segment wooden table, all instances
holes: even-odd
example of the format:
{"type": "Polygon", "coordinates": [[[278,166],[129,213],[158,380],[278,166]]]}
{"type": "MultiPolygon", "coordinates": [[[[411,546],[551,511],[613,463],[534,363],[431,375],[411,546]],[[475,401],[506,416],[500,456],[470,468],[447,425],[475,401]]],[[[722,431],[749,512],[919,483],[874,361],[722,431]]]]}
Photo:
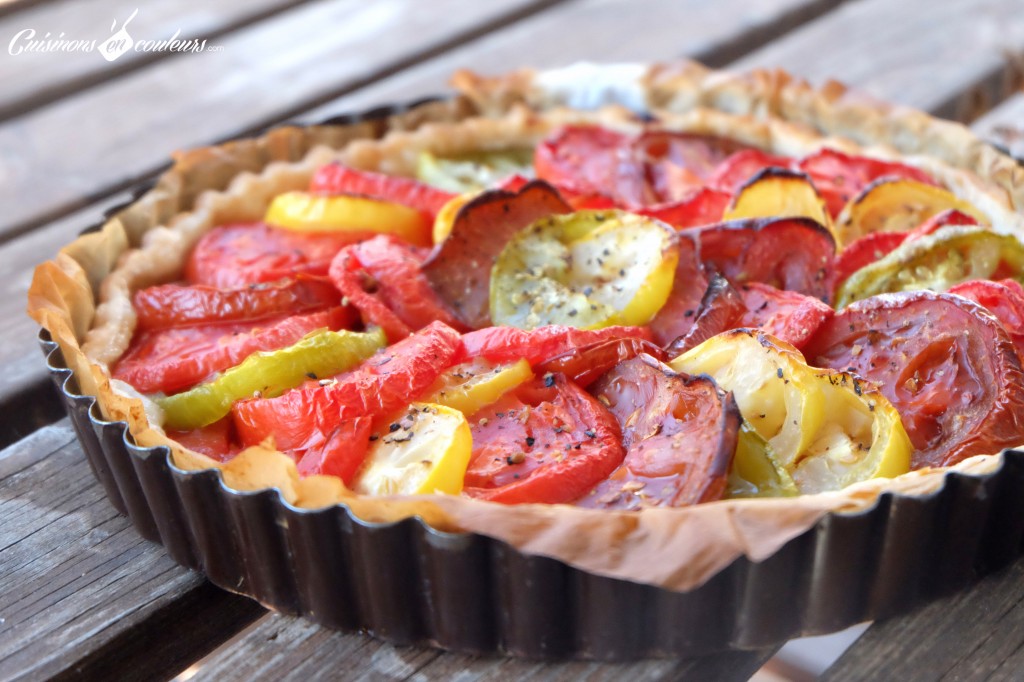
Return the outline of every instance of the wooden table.
{"type": "MultiPolygon", "coordinates": [[[[229,594],[173,563],[160,547],[142,540],[104,498],[61,411],[36,345],[34,324],[23,313],[30,270],[127,196],[127,188],[161,170],[171,150],[200,145],[289,119],[308,120],[445,91],[445,79],[458,66],[498,73],[516,65],[557,66],[581,59],[612,61],[695,57],[715,66],[780,66],[818,81],[832,76],[875,95],[973,124],[978,133],[1024,150],[1024,94],[1017,94],[1024,54],[1024,16],[1019,0],[856,0],[632,0],[434,0],[338,0],[330,3],[295,0],[186,0],[142,5],[128,29],[136,40],[168,38],[177,30],[220,48],[199,53],[130,52],[109,63],[96,54],[8,52],[22,29],[101,41],[140,4],[129,0],[21,0],[0,5],[0,111],[0,260],[6,273],[0,333],[0,566],[0,678],[171,678],[305,678],[330,674],[347,679],[569,679],[748,678],[774,651],[735,652],[699,660],[642,662],[624,665],[544,664],[502,659],[475,659],[416,648],[395,648],[365,636],[341,634],[268,612],[248,599],[229,594]]],[[[956,596],[870,628],[826,675],[830,678],[1014,677],[1024,660],[1024,565],[1022,561],[956,596]]]]}

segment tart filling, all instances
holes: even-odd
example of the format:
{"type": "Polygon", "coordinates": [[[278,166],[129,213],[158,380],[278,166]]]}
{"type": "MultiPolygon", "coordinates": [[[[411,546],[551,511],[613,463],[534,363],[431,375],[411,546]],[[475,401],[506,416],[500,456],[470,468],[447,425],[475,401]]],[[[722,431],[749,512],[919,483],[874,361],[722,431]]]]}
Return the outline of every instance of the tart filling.
{"type": "Polygon", "coordinates": [[[931,270],[917,280],[937,289],[984,287],[977,276],[1015,281],[1021,222],[998,187],[929,157],[901,157],[886,149],[863,149],[772,118],[761,120],[702,109],[641,122],[624,110],[538,112],[516,109],[500,117],[435,124],[334,150],[318,147],[297,163],[275,164],[200,198],[196,209],[144,234],[138,248],[126,252],[124,228],[112,225],[99,238],[119,263],[102,282],[100,302],[78,357],[112,417],[128,419],[140,444],[171,443],[176,465],[187,468],[221,467],[227,484],[244,490],[276,485],[290,503],[313,507],[342,501],[368,521],[418,514],[441,529],[478,530],[599,571],[681,588],[708,576],[706,565],[665,580],[586,551],[609,533],[630,545],[638,528],[675,538],[692,558],[721,540],[693,533],[739,517],[768,532],[729,539],[712,556],[765,556],[829,509],[858,508],[884,489],[919,491],[939,484],[932,470],[901,476],[911,462],[988,471],[998,464],[985,456],[1019,442],[1022,385],[1007,294],[973,304],[961,295],[887,294],[919,288],[872,276],[870,293],[856,284],[891,261],[931,270]],[[922,347],[908,376],[872,373],[873,346],[894,347],[872,335],[881,309],[890,325],[919,325],[922,347]],[[464,497],[507,503],[571,503],[631,513],[528,506],[509,512],[464,497]],[[827,304],[851,288],[865,301],[835,313],[827,304]],[[839,491],[784,500],[719,500],[723,498],[839,491]],[[866,328],[867,341],[834,332],[847,319],[866,328]],[[257,387],[248,369],[262,361],[275,381],[257,387]],[[586,530],[591,539],[570,547],[551,536],[586,530]],[[997,427],[974,417],[988,400],[998,412],[997,427]],[[964,420],[937,421],[930,415],[962,408],[964,420]],[[891,254],[883,255],[880,235],[899,235],[891,254]],[[204,392],[231,414],[205,410],[204,392]],[[161,313],[184,311],[162,328],[161,313]],[[533,149],[532,165],[522,166],[523,149],[533,149]],[[195,301],[213,302],[209,318],[195,301]]]}

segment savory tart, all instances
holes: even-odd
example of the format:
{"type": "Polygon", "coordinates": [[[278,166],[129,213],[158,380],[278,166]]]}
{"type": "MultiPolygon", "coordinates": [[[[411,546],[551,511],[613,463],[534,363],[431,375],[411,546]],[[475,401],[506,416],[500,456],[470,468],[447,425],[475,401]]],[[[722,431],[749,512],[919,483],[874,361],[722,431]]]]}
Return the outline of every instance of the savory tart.
{"type": "Polygon", "coordinates": [[[940,485],[944,468],[991,472],[1001,450],[1024,442],[1024,219],[1018,214],[1019,174],[1011,161],[966,141],[962,130],[913,114],[837,100],[834,85],[822,92],[762,74],[738,79],[679,65],[611,72],[620,104],[591,110],[564,106],[566,81],[580,83],[580,74],[518,74],[495,80],[459,75],[465,97],[404,115],[379,139],[315,129],[278,131],[256,143],[186,154],[150,195],[37,271],[30,305],[108,418],[126,420],[138,444],[167,446],[182,469],[216,468],[235,490],[277,487],[289,503],[312,508],[341,502],[366,521],[419,515],[439,529],[478,531],[597,572],[679,589],[697,584],[740,553],[765,557],[829,510],[865,508],[884,490],[927,491],[940,485]],[[671,571],[642,565],[667,543],[678,557],[671,571]],[[611,540],[623,550],[592,552],[611,540]]]}

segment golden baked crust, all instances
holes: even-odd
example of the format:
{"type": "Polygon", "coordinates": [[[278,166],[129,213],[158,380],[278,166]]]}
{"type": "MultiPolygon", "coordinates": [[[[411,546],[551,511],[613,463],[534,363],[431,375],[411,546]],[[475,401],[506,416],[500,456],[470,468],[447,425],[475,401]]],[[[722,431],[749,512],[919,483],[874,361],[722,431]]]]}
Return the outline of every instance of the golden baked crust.
{"type": "MultiPolygon", "coordinates": [[[[340,502],[366,521],[388,521],[416,515],[442,531],[473,531],[496,537],[523,551],[551,556],[594,573],[682,590],[699,585],[741,555],[760,561],[806,530],[828,511],[858,511],[872,506],[883,490],[922,495],[943,485],[944,470],[921,470],[893,480],[872,480],[840,491],[791,499],[721,501],[683,509],[648,509],[638,512],[596,511],[558,505],[503,506],[460,497],[366,498],[347,491],[338,479],[318,475],[300,480],[290,457],[271,449],[250,447],[225,466],[165,438],[158,409],[124,384],[110,381],[108,366],[126,350],[136,323],[130,296],[138,288],[177,278],[188,250],[205,231],[227,221],[260,219],[274,194],[304,187],[317,167],[334,158],[358,168],[410,175],[420,150],[449,154],[481,148],[531,145],[561,123],[586,120],[624,129],[641,125],[627,109],[611,107],[588,113],[563,108],[565,93],[545,83],[545,74],[522,72],[498,79],[483,79],[463,72],[455,77],[465,96],[428,105],[386,120],[342,126],[279,129],[259,138],[178,154],[172,167],[147,194],[109,220],[99,232],[80,238],[38,268],[30,290],[29,311],[57,340],[84,393],[96,395],[105,418],[126,421],[136,442],[142,446],[168,445],[175,465],[185,470],[220,468],[226,485],[239,491],[277,487],[286,502],[311,509],[340,502]]],[[[619,70],[616,77],[636,80],[628,84],[669,128],[719,135],[782,154],[803,155],[826,146],[919,165],[988,214],[996,228],[1024,237],[1024,219],[1014,211],[1024,194],[1020,169],[1009,159],[970,136],[965,129],[913,112],[859,100],[834,83],[816,90],[779,72],[756,72],[743,77],[711,71],[690,63],[619,70]]],[[[999,455],[966,459],[956,470],[985,474],[1002,466],[999,455]]]]}

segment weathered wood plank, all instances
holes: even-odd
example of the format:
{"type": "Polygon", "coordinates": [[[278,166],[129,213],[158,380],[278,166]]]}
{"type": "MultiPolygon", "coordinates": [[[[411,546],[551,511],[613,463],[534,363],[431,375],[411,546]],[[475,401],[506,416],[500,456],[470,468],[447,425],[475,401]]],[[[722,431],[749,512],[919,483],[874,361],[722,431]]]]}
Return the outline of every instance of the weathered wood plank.
{"type": "Polygon", "coordinates": [[[115,512],[92,475],[69,422],[65,419],[0,452],[0,573],[0,670],[4,679],[48,677],[73,674],[88,678],[102,674],[112,679],[154,678],[185,667],[265,612],[255,602],[216,589],[197,574],[177,566],[159,546],[142,540],[126,519],[115,512]]]}
{"type": "Polygon", "coordinates": [[[974,122],[972,129],[981,137],[1008,150],[1011,154],[1020,159],[1024,159],[1024,91],[1013,96],[974,122]]]}
{"type": "Polygon", "coordinates": [[[0,63],[0,120],[11,117],[144,65],[175,55],[168,51],[129,51],[109,62],[95,49],[89,52],[73,51],[42,52],[30,50],[28,41],[46,39],[91,42],[98,46],[111,35],[111,22],[116,20],[118,28],[132,17],[125,29],[135,41],[166,40],[180,32],[180,39],[207,40],[207,46],[213,46],[219,36],[298,4],[307,0],[229,0],[213,3],[202,0],[185,0],[173,3],[152,3],[141,7],[136,0],[60,0],[35,7],[0,19],[0,34],[6,42],[3,47],[8,53],[0,63]]]}
{"type": "Polygon", "coordinates": [[[946,3],[927,0],[864,0],[843,6],[734,63],[735,68],[781,67],[819,83],[830,78],[854,85],[882,99],[916,107],[949,118],[968,122],[1013,92],[1021,81],[1021,58],[1024,53],[1024,17],[1019,0],[954,0],[946,3]]]}
{"type": "Polygon", "coordinates": [[[920,608],[908,615],[876,623],[826,672],[825,680],[863,679],[1019,679],[1021,667],[1024,663],[1024,558],[1011,566],[982,580],[973,587],[920,608]]]}
{"type": "Polygon", "coordinates": [[[195,666],[195,680],[232,680],[255,679],[300,680],[313,678],[327,671],[343,672],[346,680],[438,680],[457,679],[463,682],[499,680],[589,681],[687,679],[746,680],[772,655],[774,649],[752,652],[737,652],[683,660],[655,660],[621,664],[608,664],[583,662],[541,663],[501,657],[482,658],[438,652],[430,649],[413,647],[395,647],[362,635],[348,635],[324,629],[300,619],[272,614],[263,618],[195,666]]]}
{"type": "Polygon", "coordinates": [[[23,232],[49,218],[61,215],[158,169],[173,149],[199,145],[279,120],[509,21],[551,5],[559,0],[497,0],[485,3],[468,0],[437,0],[429,4],[410,0],[341,0],[299,7],[221,38],[222,52],[183,55],[151,65],[8,122],[0,128],[0,205],[5,206],[0,223],[0,237],[23,232]]]}
{"type": "Polygon", "coordinates": [[[702,0],[636,0],[625,6],[622,0],[583,0],[555,8],[449,52],[335,100],[304,115],[303,120],[318,120],[334,114],[446,92],[448,79],[456,69],[469,68],[485,73],[502,73],[516,67],[552,68],[583,60],[607,62],[626,61],[657,61],[687,56],[715,66],[724,65],[798,25],[829,11],[839,3],[833,0],[771,0],[754,5],[736,0],[709,3],[702,0]]]}

